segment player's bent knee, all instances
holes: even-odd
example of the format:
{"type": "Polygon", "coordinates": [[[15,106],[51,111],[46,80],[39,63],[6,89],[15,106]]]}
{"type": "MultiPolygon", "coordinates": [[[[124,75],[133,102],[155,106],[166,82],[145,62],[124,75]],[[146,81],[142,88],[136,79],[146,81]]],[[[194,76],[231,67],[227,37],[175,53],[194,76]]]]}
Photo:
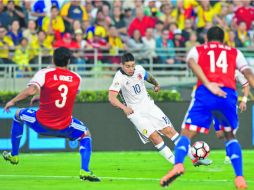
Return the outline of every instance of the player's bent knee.
{"type": "Polygon", "coordinates": [[[154,132],[149,136],[149,140],[151,140],[151,142],[155,145],[156,145],[162,142],[163,140],[159,134],[155,131],[156,132],[154,132]]]}
{"type": "Polygon", "coordinates": [[[191,139],[196,136],[197,132],[196,131],[192,131],[187,129],[182,129],[181,134],[182,135],[188,137],[190,139],[191,139]]]}
{"type": "Polygon", "coordinates": [[[14,118],[15,121],[22,122],[21,118],[20,117],[20,113],[22,109],[18,109],[15,113],[14,118]]]}
{"type": "Polygon", "coordinates": [[[236,139],[235,138],[235,134],[234,136],[233,131],[229,131],[231,132],[224,132],[224,133],[226,140],[236,139]]]}

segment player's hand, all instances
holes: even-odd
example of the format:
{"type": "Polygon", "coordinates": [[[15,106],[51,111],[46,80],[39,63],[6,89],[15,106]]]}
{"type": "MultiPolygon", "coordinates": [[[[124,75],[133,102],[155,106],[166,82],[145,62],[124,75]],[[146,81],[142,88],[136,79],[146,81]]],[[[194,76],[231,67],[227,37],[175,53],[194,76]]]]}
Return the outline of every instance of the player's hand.
{"type": "Polygon", "coordinates": [[[241,112],[246,111],[247,107],[246,103],[242,101],[241,102],[239,105],[239,110],[240,108],[241,112]]]}
{"type": "Polygon", "coordinates": [[[161,86],[158,85],[154,86],[154,90],[155,92],[159,92],[160,91],[160,87],[161,86]]]}
{"type": "Polygon", "coordinates": [[[205,86],[214,94],[218,96],[226,98],[227,94],[227,93],[220,88],[223,87],[223,84],[214,83],[210,83],[205,86]]]}
{"type": "Polygon", "coordinates": [[[4,110],[5,112],[10,113],[10,112],[9,108],[15,105],[15,102],[11,100],[12,101],[10,101],[5,105],[4,110]]]}
{"type": "Polygon", "coordinates": [[[30,107],[31,106],[35,103],[40,100],[40,97],[39,96],[35,96],[31,99],[30,103],[30,107]]]}
{"type": "Polygon", "coordinates": [[[127,116],[133,113],[134,113],[133,109],[129,107],[127,107],[123,109],[124,112],[127,116]]]}

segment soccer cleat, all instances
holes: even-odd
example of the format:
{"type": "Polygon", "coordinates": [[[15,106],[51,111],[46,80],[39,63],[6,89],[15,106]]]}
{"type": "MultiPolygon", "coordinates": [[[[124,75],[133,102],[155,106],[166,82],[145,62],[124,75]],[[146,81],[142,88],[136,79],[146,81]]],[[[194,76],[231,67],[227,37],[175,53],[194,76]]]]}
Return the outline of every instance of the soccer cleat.
{"type": "Polygon", "coordinates": [[[193,160],[193,164],[196,168],[197,167],[201,165],[207,166],[211,164],[212,164],[212,160],[206,159],[195,159],[197,160],[193,160]]]}
{"type": "Polygon", "coordinates": [[[19,160],[18,156],[13,156],[12,157],[11,152],[4,151],[2,154],[2,155],[5,160],[10,162],[11,164],[16,165],[18,164],[19,160]]]}
{"type": "Polygon", "coordinates": [[[235,185],[237,189],[247,189],[247,185],[245,180],[243,176],[237,176],[235,179],[235,185]]]}
{"type": "Polygon", "coordinates": [[[231,161],[229,157],[227,155],[224,160],[224,164],[231,164],[231,161]]]}
{"type": "Polygon", "coordinates": [[[176,164],[172,170],[168,172],[169,173],[165,175],[160,181],[160,185],[163,187],[165,187],[172,183],[174,180],[182,175],[183,175],[184,171],[184,169],[183,164],[179,163],[180,164],[176,164]]]}
{"type": "Polygon", "coordinates": [[[101,180],[91,172],[89,171],[90,172],[86,172],[86,171],[81,169],[80,172],[80,179],[84,181],[87,180],[87,181],[96,182],[100,182],[101,180]]]}

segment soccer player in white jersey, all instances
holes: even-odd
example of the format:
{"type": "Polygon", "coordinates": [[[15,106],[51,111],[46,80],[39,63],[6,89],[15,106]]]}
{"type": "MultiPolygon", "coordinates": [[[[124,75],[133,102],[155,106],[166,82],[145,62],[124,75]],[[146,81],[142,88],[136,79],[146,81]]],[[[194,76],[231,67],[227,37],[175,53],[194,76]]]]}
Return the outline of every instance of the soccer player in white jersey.
{"type": "MultiPolygon", "coordinates": [[[[177,142],[179,135],[175,130],[172,124],[167,116],[162,112],[160,108],[155,105],[153,100],[149,96],[146,89],[145,85],[145,81],[146,81],[154,85],[154,91],[159,93],[160,87],[158,83],[151,74],[147,72],[141,65],[136,65],[134,57],[131,53],[127,53],[122,56],[122,66],[120,70],[116,72],[113,82],[109,89],[109,100],[112,105],[119,108],[123,110],[127,117],[135,126],[139,136],[144,144],[151,141],[162,156],[171,163],[174,163],[174,155],[167,145],[164,142],[160,134],[164,135],[175,143],[177,142]],[[122,99],[123,99],[123,103],[116,99],[119,93],[122,99]]],[[[189,155],[193,162],[194,166],[205,165],[211,164],[211,160],[196,160],[189,152],[189,155]]]]}

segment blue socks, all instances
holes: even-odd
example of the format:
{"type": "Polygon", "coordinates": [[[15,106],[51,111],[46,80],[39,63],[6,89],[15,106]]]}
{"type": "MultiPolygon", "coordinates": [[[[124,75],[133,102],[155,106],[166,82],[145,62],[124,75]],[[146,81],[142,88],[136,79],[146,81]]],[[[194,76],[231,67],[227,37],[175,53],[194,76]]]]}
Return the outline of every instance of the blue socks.
{"type": "Polygon", "coordinates": [[[14,156],[18,155],[19,151],[19,147],[21,138],[23,133],[23,122],[18,120],[17,119],[15,115],[13,121],[12,125],[11,136],[12,150],[11,155],[14,156]]]}
{"type": "Polygon", "coordinates": [[[183,163],[186,155],[187,155],[190,143],[190,141],[188,137],[184,136],[180,136],[180,137],[177,142],[174,151],[175,149],[175,164],[182,163],[183,163]]]}
{"type": "Polygon", "coordinates": [[[241,147],[237,140],[235,139],[231,139],[233,140],[226,141],[225,143],[227,155],[230,157],[231,162],[235,172],[236,177],[237,176],[243,176],[242,167],[242,154],[241,147]]]}
{"type": "Polygon", "coordinates": [[[88,172],[89,170],[89,164],[92,151],[92,141],[91,137],[86,137],[80,140],[80,147],[81,163],[81,169],[82,169],[88,172]]]}

